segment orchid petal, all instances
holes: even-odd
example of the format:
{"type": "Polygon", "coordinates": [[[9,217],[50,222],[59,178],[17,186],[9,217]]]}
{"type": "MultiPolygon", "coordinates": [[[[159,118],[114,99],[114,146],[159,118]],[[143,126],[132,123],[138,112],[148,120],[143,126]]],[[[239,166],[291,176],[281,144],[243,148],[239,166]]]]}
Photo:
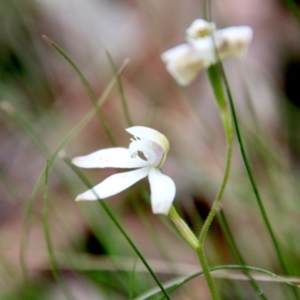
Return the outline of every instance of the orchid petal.
{"type": "Polygon", "coordinates": [[[141,152],[143,153],[149,165],[151,165],[155,163],[157,159],[155,151],[155,148],[152,141],[147,140],[133,140],[130,144],[128,150],[132,157],[134,157],[138,156],[138,153],[141,152]]]}
{"type": "Polygon", "coordinates": [[[245,26],[239,26],[235,27],[230,27],[222,29],[217,31],[215,36],[216,40],[217,48],[221,58],[223,58],[229,55],[239,56],[240,57],[244,56],[251,41],[252,40],[253,32],[252,28],[245,26]]]}
{"type": "Polygon", "coordinates": [[[175,197],[176,189],[174,181],[169,177],[163,174],[156,168],[151,168],[149,175],[149,180],[151,192],[151,200],[152,210],[154,214],[163,214],[167,215],[172,205],[173,201],[175,197]]]}
{"type": "Polygon", "coordinates": [[[78,167],[87,168],[105,168],[109,167],[116,168],[134,168],[143,167],[149,165],[149,163],[139,157],[131,157],[129,150],[126,148],[122,148],[119,147],[115,148],[111,148],[99,150],[88,155],[73,158],[72,163],[78,167]]]}
{"type": "Polygon", "coordinates": [[[169,142],[167,138],[162,134],[158,131],[154,129],[142,126],[135,126],[128,128],[125,130],[134,136],[143,139],[151,141],[159,145],[163,150],[165,154],[167,154],[169,150],[169,142]]]}
{"type": "Polygon", "coordinates": [[[191,83],[197,76],[201,70],[201,69],[205,67],[205,60],[199,54],[191,45],[187,44],[182,44],[164,52],[161,56],[161,59],[166,63],[166,67],[168,71],[177,82],[179,85],[185,86],[191,83]]]}
{"type": "Polygon", "coordinates": [[[148,167],[143,168],[131,171],[120,173],[115,174],[107,178],[99,184],[87,191],[81,194],[76,197],[75,201],[87,200],[91,201],[92,200],[104,199],[111,196],[115,195],[121,192],[134,184],[138,181],[144,178],[148,175],[151,168],[148,167]]]}

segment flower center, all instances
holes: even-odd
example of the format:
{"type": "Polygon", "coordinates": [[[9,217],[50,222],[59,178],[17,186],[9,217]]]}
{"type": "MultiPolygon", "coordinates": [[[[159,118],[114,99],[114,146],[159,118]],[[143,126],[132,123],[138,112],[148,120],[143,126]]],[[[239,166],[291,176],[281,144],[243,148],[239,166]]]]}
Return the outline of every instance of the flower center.
{"type": "Polygon", "coordinates": [[[157,144],[151,141],[144,139],[133,138],[129,146],[129,150],[131,157],[137,157],[137,156],[144,160],[146,160],[149,164],[150,165],[155,167],[159,167],[162,160],[164,156],[164,152],[162,148],[157,144]]]}

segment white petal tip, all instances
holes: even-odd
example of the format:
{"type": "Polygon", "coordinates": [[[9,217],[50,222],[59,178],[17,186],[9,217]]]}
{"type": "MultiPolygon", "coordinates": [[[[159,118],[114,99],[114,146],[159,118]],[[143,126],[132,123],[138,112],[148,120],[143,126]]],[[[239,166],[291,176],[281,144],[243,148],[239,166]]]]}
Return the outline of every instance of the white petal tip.
{"type": "Polygon", "coordinates": [[[95,201],[99,199],[95,197],[87,197],[83,194],[85,193],[78,195],[75,199],[76,202],[83,201],[95,201]]]}
{"type": "Polygon", "coordinates": [[[77,166],[79,163],[80,165],[80,157],[77,157],[73,158],[71,162],[73,162],[71,163],[77,166]]]}
{"type": "Polygon", "coordinates": [[[170,210],[172,206],[175,197],[175,193],[173,197],[172,195],[169,199],[164,199],[164,201],[158,205],[159,204],[153,205],[152,206],[152,210],[153,214],[160,214],[168,216],[170,210]]]}
{"type": "Polygon", "coordinates": [[[153,211],[153,214],[159,214],[163,215],[168,216],[170,209],[162,211],[153,211]]]}
{"type": "Polygon", "coordinates": [[[98,162],[94,160],[96,159],[91,159],[90,156],[92,155],[88,155],[86,156],[81,156],[73,158],[71,162],[78,167],[85,168],[94,168],[99,167],[97,163],[98,162]]]}
{"type": "Polygon", "coordinates": [[[77,196],[75,199],[76,202],[83,201],[87,200],[82,198],[83,197],[77,196]]]}
{"type": "Polygon", "coordinates": [[[159,170],[152,168],[149,174],[149,178],[151,193],[151,200],[152,212],[155,214],[161,214],[168,215],[176,195],[176,187],[174,181],[169,177],[163,174],[159,170]]]}

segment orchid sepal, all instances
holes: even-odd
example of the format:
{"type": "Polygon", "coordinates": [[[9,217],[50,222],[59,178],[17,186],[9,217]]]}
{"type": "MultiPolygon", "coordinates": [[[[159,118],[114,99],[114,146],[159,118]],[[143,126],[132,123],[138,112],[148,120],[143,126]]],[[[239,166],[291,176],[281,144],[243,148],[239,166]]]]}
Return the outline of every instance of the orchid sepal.
{"type": "Polygon", "coordinates": [[[95,186],[91,189],[81,194],[76,197],[75,201],[91,201],[104,199],[110,197],[119,193],[130,187],[138,181],[144,178],[148,175],[150,171],[150,167],[145,167],[138,169],[134,170],[115,174],[110,176],[103,181],[99,184],[95,186]]]}

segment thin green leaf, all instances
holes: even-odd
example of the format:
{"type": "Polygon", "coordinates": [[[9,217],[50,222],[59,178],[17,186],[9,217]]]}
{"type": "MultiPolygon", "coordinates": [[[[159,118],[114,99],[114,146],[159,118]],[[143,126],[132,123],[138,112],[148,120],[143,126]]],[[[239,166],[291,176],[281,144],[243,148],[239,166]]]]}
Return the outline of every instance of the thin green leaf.
{"type": "MultiPolygon", "coordinates": [[[[33,211],[35,201],[39,190],[42,186],[43,182],[42,183],[44,169],[39,176],[35,184],[32,192],[26,207],[23,225],[22,230],[20,248],[20,263],[25,283],[27,282],[26,257],[25,259],[26,245],[27,239],[30,227],[30,222],[33,211]]],[[[2,101],[1,104],[1,108],[20,126],[33,142],[42,153],[46,156],[48,155],[47,152],[41,143],[39,137],[36,136],[32,127],[30,123],[25,119],[23,115],[18,112],[13,106],[6,102],[2,101]]],[[[48,169],[52,166],[58,154],[64,146],[74,138],[86,125],[92,118],[96,112],[94,109],[91,109],[76,126],[72,128],[62,141],[55,151],[51,156],[48,163],[48,169]]],[[[112,90],[117,79],[112,78],[108,84],[100,97],[97,102],[97,106],[101,106],[105,101],[112,90]]],[[[123,71],[127,64],[125,61],[122,67],[121,67],[119,72],[123,71]]]]}
{"type": "Polygon", "coordinates": [[[131,117],[128,106],[128,104],[123,87],[122,81],[121,78],[121,74],[118,74],[116,66],[112,58],[112,57],[108,51],[106,51],[106,54],[107,56],[114,74],[115,78],[117,78],[118,89],[121,100],[122,107],[125,118],[128,126],[133,126],[134,124],[131,117]]]}
{"type": "Polygon", "coordinates": [[[94,107],[94,108],[97,112],[97,113],[100,123],[104,130],[112,145],[115,146],[117,145],[116,141],[102,112],[97,105],[97,102],[96,97],[90,85],[85,77],[81,71],[72,59],[57,45],[50,39],[47,36],[43,35],[43,39],[51,46],[64,58],[65,58],[75,71],[76,73],[79,77],[85,89],[88,96],[94,107]]]}
{"type": "MultiPolygon", "coordinates": [[[[210,272],[214,272],[220,270],[239,270],[246,271],[244,270],[252,271],[268,275],[274,278],[278,281],[290,285],[294,287],[300,288],[300,282],[298,278],[297,283],[293,283],[289,279],[278,275],[272,272],[263,269],[250,266],[230,265],[217,266],[219,267],[210,268],[210,272]]],[[[164,288],[168,290],[169,293],[171,293],[187,282],[199,276],[203,275],[203,271],[199,271],[186,276],[182,276],[176,279],[170,281],[164,284],[164,288]]],[[[159,289],[155,288],[134,299],[137,300],[145,300],[150,298],[160,293],[159,289]]],[[[163,299],[165,298],[160,298],[163,299]]]]}
{"type": "Polygon", "coordinates": [[[51,237],[48,224],[49,211],[48,190],[49,165],[47,161],[44,173],[44,185],[43,206],[43,226],[46,243],[49,261],[50,267],[53,275],[55,279],[61,288],[64,294],[69,300],[73,300],[75,299],[64,282],[60,274],[56,261],[52,245],[51,237]]]}
{"type": "MultiPolygon", "coordinates": [[[[164,288],[162,284],[150,266],[140,251],[129,236],[128,234],[123,227],[116,217],[107,205],[105,201],[97,201],[99,204],[110,218],[111,220],[122,234],[127,241],[141,260],[157,284],[164,295],[165,295],[166,299],[170,299],[167,292],[164,288]]],[[[65,155],[61,157],[66,163],[75,173],[82,181],[87,187],[87,188],[92,190],[93,186],[81,171],[80,169],[71,164],[71,162],[69,158],[68,159],[65,155]]],[[[95,193],[96,197],[98,197],[97,193],[96,195],[95,193]]],[[[100,198],[97,199],[101,200],[100,198]]]]}

